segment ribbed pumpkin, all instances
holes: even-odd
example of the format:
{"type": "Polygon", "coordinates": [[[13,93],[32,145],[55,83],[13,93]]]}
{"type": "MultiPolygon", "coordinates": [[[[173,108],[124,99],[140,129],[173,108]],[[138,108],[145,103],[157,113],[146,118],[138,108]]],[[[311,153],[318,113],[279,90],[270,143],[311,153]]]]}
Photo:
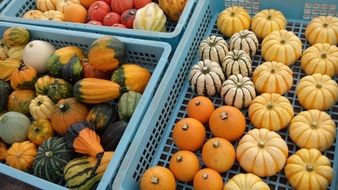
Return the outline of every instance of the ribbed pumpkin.
{"type": "Polygon", "coordinates": [[[305,32],[305,36],[308,41],[310,44],[323,43],[328,43],[332,45],[337,45],[338,43],[338,17],[332,16],[321,16],[317,17],[312,20],[311,21],[306,28],[305,32]]]}
{"type": "Polygon", "coordinates": [[[32,142],[37,145],[41,145],[43,143],[48,139],[54,135],[53,129],[50,121],[45,119],[38,119],[34,121],[33,121],[31,125],[29,126],[28,131],[28,139],[32,142]]]}
{"type": "Polygon", "coordinates": [[[165,13],[168,17],[170,21],[176,22],[180,20],[179,19],[184,9],[187,2],[187,0],[159,0],[159,2],[158,2],[160,7],[165,13]]]}
{"type": "Polygon", "coordinates": [[[4,42],[6,45],[11,47],[14,46],[21,46],[25,45],[29,42],[30,36],[29,32],[25,28],[21,27],[12,27],[7,29],[6,29],[3,34],[3,38],[4,42]]]}
{"type": "Polygon", "coordinates": [[[328,75],[333,78],[335,74],[338,74],[338,50],[337,46],[331,45],[327,43],[318,43],[306,49],[303,53],[301,60],[301,67],[305,72],[308,75],[315,74],[313,73],[318,73],[328,75]]]}
{"type": "Polygon", "coordinates": [[[63,22],[64,20],[64,14],[62,12],[53,10],[48,10],[50,11],[46,11],[43,13],[43,17],[42,17],[38,20],[47,20],[52,21],[63,22]]]}
{"type": "Polygon", "coordinates": [[[11,58],[16,59],[22,61],[23,61],[23,53],[25,46],[15,46],[11,47],[8,51],[8,57],[11,58]]]}
{"type": "Polygon", "coordinates": [[[55,103],[57,103],[59,100],[67,98],[72,97],[72,92],[73,86],[69,83],[62,79],[60,79],[56,78],[48,87],[48,89],[46,95],[55,103]]]}
{"type": "Polygon", "coordinates": [[[9,96],[11,92],[11,89],[9,84],[5,81],[0,79],[0,112],[2,112],[6,110],[6,107],[8,103],[9,96]]]}
{"type": "Polygon", "coordinates": [[[124,44],[118,39],[114,37],[110,36],[106,36],[96,40],[91,44],[88,55],[88,60],[94,69],[96,69],[104,71],[111,71],[117,69],[119,65],[123,64],[125,60],[126,56],[126,53],[124,44]]]}
{"type": "Polygon", "coordinates": [[[43,12],[51,10],[56,10],[56,8],[57,0],[36,0],[36,5],[37,9],[43,12]]]}
{"type": "Polygon", "coordinates": [[[21,143],[15,143],[9,148],[7,152],[6,163],[10,166],[19,170],[25,171],[31,168],[33,162],[35,158],[37,153],[36,148],[36,146],[28,141],[25,141],[21,143]]]}
{"type": "Polygon", "coordinates": [[[298,37],[292,32],[285,30],[281,30],[279,31],[275,31],[271,33],[267,36],[264,39],[262,43],[262,55],[265,61],[272,61],[281,62],[287,65],[290,65],[296,62],[300,57],[302,53],[302,43],[298,37]]]}
{"type": "Polygon", "coordinates": [[[38,78],[34,86],[35,87],[35,91],[37,95],[46,95],[48,92],[49,86],[54,83],[55,79],[55,78],[48,75],[44,75],[44,76],[38,78]]]}
{"type": "Polygon", "coordinates": [[[321,151],[325,151],[327,149],[331,147],[335,139],[336,133],[336,127],[334,122],[328,114],[324,112],[317,110],[307,110],[309,111],[304,111],[300,113],[292,119],[289,129],[289,135],[293,142],[295,142],[299,147],[304,148],[315,148],[321,151]]]}
{"type": "Polygon", "coordinates": [[[129,121],[133,114],[142,96],[142,94],[133,91],[129,91],[121,95],[121,96],[118,103],[118,114],[120,119],[122,120],[129,121]]]}
{"type": "Polygon", "coordinates": [[[80,0],[57,0],[56,6],[56,10],[61,12],[64,13],[65,7],[66,7],[73,4],[80,4],[80,0]]]}
{"type": "Polygon", "coordinates": [[[288,99],[278,94],[274,93],[264,93],[254,99],[251,103],[248,110],[251,123],[257,128],[266,128],[274,131],[278,131],[286,127],[290,122],[294,115],[293,107],[288,99]]]}
{"type": "Polygon", "coordinates": [[[217,23],[217,27],[220,32],[225,36],[230,38],[233,34],[242,30],[248,30],[250,26],[250,22],[251,20],[250,16],[246,10],[242,7],[238,6],[231,6],[233,7],[229,7],[223,11],[218,15],[217,23]]]}
{"type": "Polygon", "coordinates": [[[338,86],[336,81],[331,79],[328,75],[322,75],[317,73],[312,75],[306,76],[301,79],[296,88],[296,94],[298,98],[299,103],[306,109],[313,109],[326,110],[330,109],[334,105],[335,105],[338,99],[338,86]]]}
{"type": "Polygon", "coordinates": [[[33,89],[34,87],[34,85],[37,79],[37,71],[33,68],[29,66],[24,66],[26,65],[21,64],[18,69],[18,70],[13,72],[11,78],[11,87],[14,89],[33,89]]]}
{"type": "Polygon", "coordinates": [[[128,125],[128,123],[122,120],[111,124],[109,124],[107,128],[104,132],[100,137],[101,143],[105,151],[114,151],[117,147],[128,125]]]}
{"type": "Polygon", "coordinates": [[[74,85],[73,90],[73,94],[79,101],[90,104],[94,104],[101,103],[113,100],[119,98],[121,94],[121,86],[116,83],[112,82],[108,80],[92,78],[86,78],[81,80],[80,80],[74,85]]]}
{"type": "Polygon", "coordinates": [[[280,135],[273,131],[269,131],[268,129],[252,129],[240,140],[236,150],[236,157],[241,167],[246,171],[252,173],[261,177],[271,176],[282,170],[286,162],[288,155],[288,147],[285,141],[281,137],[280,135]]]}
{"type": "Polygon", "coordinates": [[[300,149],[293,155],[288,158],[287,163],[284,170],[287,178],[291,185],[296,189],[303,190],[301,189],[314,190],[326,190],[332,180],[334,175],[334,171],[331,166],[330,160],[325,156],[321,154],[319,150],[313,149],[300,149]]]}
{"type": "Polygon", "coordinates": [[[102,177],[109,163],[112,158],[114,153],[112,152],[105,152],[104,154],[99,157],[95,158],[96,157],[83,157],[77,158],[68,162],[63,171],[66,182],[67,187],[71,189],[92,189],[97,184],[98,184],[102,177]]]}
{"type": "Polygon", "coordinates": [[[8,52],[10,48],[5,44],[3,39],[0,39],[0,61],[4,60],[8,58],[8,52]]]}
{"type": "Polygon", "coordinates": [[[282,63],[273,61],[271,62],[265,62],[257,67],[253,73],[253,74],[252,78],[255,85],[256,90],[260,93],[277,93],[282,95],[289,91],[292,87],[293,81],[293,73],[291,69],[287,66],[282,63]]]}
{"type": "Polygon", "coordinates": [[[240,173],[231,178],[224,186],[223,190],[270,190],[269,186],[265,183],[262,180],[262,179],[255,175],[251,173],[245,173],[247,174],[240,173]]]}
{"type": "Polygon", "coordinates": [[[156,166],[149,168],[145,171],[141,177],[140,182],[140,190],[159,190],[157,189],[166,190],[176,190],[176,183],[175,178],[171,171],[168,169],[164,167],[160,166],[156,166]]]}
{"type": "Polygon", "coordinates": [[[274,9],[266,9],[257,13],[252,19],[251,26],[252,30],[256,35],[259,39],[263,39],[272,32],[286,29],[287,21],[282,12],[279,11],[274,9]]]}
{"type": "Polygon", "coordinates": [[[226,77],[230,77],[232,75],[236,74],[240,74],[246,77],[250,76],[252,71],[252,61],[249,54],[242,50],[232,50],[234,51],[229,51],[222,61],[221,65],[224,73],[226,77]]]}
{"type": "Polygon", "coordinates": [[[37,20],[41,18],[41,17],[45,17],[43,16],[43,12],[39,10],[30,10],[26,12],[22,17],[22,18],[27,19],[31,19],[35,20],[35,19],[37,20]]]}
{"type": "Polygon", "coordinates": [[[53,128],[58,134],[63,135],[67,132],[68,128],[74,123],[81,121],[84,121],[86,117],[88,112],[88,108],[83,104],[79,102],[74,98],[68,98],[66,99],[61,99],[54,107],[51,116],[51,121],[53,128]]]}
{"type": "Polygon", "coordinates": [[[36,98],[35,92],[33,90],[27,89],[29,90],[16,90],[11,93],[8,99],[8,103],[7,107],[8,111],[13,111],[25,114],[26,115],[30,115],[30,113],[29,106],[32,100],[36,98]]]}
{"type": "Polygon", "coordinates": [[[193,186],[194,190],[203,190],[207,189],[214,190],[222,190],[223,188],[223,180],[220,174],[215,170],[209,168],[205,168],[203,169],[202,169],[195,174],[193,181],[193,186]]]}
{"type": "Polygon", "coordinates": [[[201,41],[199,48],[199,53],[202,61],[208,59],[219,64],[223,61],[222,60],[226,55],[228,51],[228,45],[225,40],[221,37],[215,36],[213,35],[201,41]]]}
{"type": "Polygon", "coordinates": [[[54,104],[51,99],[47,96],[43,95],[39,95],[34,99],[32,100],[29,106],[29,108],[31,115],[35,120],[40,119],[50,119],[51,117],[52,112],[54,108],[54,104]]]}
{"type": "Polygon", "coordinates": [[[22,62],[16,59],[10,58],[5,59],[7,60],[0,61],[0,71],[1,69],[0,75],[0,79],[3,80],[8,81],[10,80],[13,73],[13,72],[17,71],[19,66],[20,66],[21,63],[22,62]]]}
{"type": "Polygon", "coordinates": [[[166,24],[167,20],[166,16],[161,8],[155,3],[150,3],[145,6],[137,11],[134,22],[133,27],[135,29],[140,30],[144,30],[160,32],[165,32],[166,30],[166,24]]]}
{"type": "Polygon", "coordinates": [[[21,113],[15,112],[6,112],[6,113],[0,116],[0,137],[4,142],[8,144],[12,144],[16,142],[21,142],[27,139],[27,132],[28,128],[31,123],[30,119],[28,117],[21,113]]]}
{"type": "Polygon", "coordinates": [[[222,83],[225,79],[222,69],[218,63],[210,61],[211,60],[203,60],[205,61],[200,61],[192,67],[191,71],[190,72],[189,79],[192,90],[198,95],[204,95],[213,96],[217,93],[221,91],[222,83]]]}
{"type": "Polygon", "coordinates": [[[233,35],[232,36],[229,41],[230,48],[231,52],[233,50],[242,50],[249,54],[252,58],[255,55],[258,48],[259,44],[258,40],[254,33],[248,30],[241,30],[243,31],[238,32],[233,35]]]}
{"type": "Polygon", "coordinates": [[[243,77],[243,75],[239,74],[236,75],[231,75],[222,85],[221,93],[220,93],[222,98],[223,96],[224,102],[228,105],[230,105],[235,107],[239,109],[247,107],[256,96],[255,88],[253,82],[247,77],[243,77]]]}
{"type": "Polygon", "coordinates": [[[33,164],[33,174],[36,176],[54,183],[58,183],[59,184],[64,181],[63,173],[63,169],[67,163],[71,160],[72,155],[70,150],[66,147],[66,144],[62,138],[52,137],[47,140],[38,148],[37,155],[33,164]]]}
{"type": "Polygon", "coordinates": [[[86,121],[87,121],[93,125],[95,129],[95,131],[101,132],[108,128],[109,125],[117,121],[118,117],[117,111],[115,107],[108,103],[100,103],[102,104],[97,104],[92,107],[89,111],[86,117],[86,121]]]}

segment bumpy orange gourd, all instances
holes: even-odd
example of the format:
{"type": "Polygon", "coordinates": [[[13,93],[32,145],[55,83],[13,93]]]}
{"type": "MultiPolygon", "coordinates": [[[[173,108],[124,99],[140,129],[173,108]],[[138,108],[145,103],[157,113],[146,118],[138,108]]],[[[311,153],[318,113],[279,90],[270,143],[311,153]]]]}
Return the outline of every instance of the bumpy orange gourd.
{"type": "Polygon", "coordinates": [[[45,119],[40,119],[33,121],[31,125],[28,128],[28,139],[32,142],[37,145],[40,145],[49,138],[53,136],[54,134],[52,126],[50,121],[45,119]]]}
{"type": "Polygon", "coordinates": [[[194,190],[207,190],[205,189],[212,190],[222,190],[223,188],[223,180],[220,174],[215,170],[209,168],[205,168],[203,169],[202,169],[196,173],[193,180],[193,184],[194,190]]]}
{"type": "Polygon", "coordinates": [[[179,19],[184,9],[187,2],[187,0],[159,0],[159,5],[160,7],[165,13],[168,17],[170,21],[172,21],[177,22],[179,19]]]}
{"type": "Polygon", "coordinates": [[[21,64],[18,69],[18,70],[13,72],[11,78],[11,87],[14,89],[33,89],[34,87],[34,85],[37,79],[37,71],[32,67],[21,64]]]}
{"type": "Polygon", "coordinates": [[[15,168],[19,170],[25,171],[29,169],[32,165],[37,153],[37,151],[36,146],[28,141],[23,141],[25,142],[18,143],[14,143],[8,150],[6,159],[6,163],[10,166],[15,168]]]}
{"type": "Polygon", "coordinates": [[[211,114],[214,110],[215,109],[213,104],[211,100],[209,98],[202,96],[197,96],[189,101],[187,105],[187,113],[189,117],[194,118],[200,121],[201,123],[206,124],[209,120],[211,114]]]}
{"type": "Polygon", "coordinates": [[[192,152],[184,150],[183,151],[175,152],[177,153],[173,154],[170,160],[169,167],[170,171],[172,172],[176,179],[182,181],[187,182],[191,181],[194,177],[195,174],[199,171],[200,167],[199,161],[197,156],[192,152]]]}
{"type": "Polygon", "coordinates": [[[69,22],[86,23],[87,19],[87,11],[82,5],[78,4],[71,4],[73,5],[66,6],[64,9],[64,21],[69,22]]]}

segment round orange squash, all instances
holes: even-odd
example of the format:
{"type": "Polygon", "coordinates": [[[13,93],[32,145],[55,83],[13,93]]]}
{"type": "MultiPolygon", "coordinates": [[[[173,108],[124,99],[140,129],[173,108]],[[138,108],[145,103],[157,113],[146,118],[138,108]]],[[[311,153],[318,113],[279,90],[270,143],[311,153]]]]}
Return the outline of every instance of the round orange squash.
{"type": "Polygon", "coordinates": [[[176,179],[184,182],[188,182],[192,180],[193,179],[195,174],[199,171],[200,167],[199,161],[197,156],[192,152],[184,150],[173,154],[170,160],[169,167],[170,171],[172,172],[176,179]]]}
{"type": "Polygon", "coordinates": [[[205,189],[212,190],[222,190],[223,188],[223,180],[221,176],[218,172],[214,170],[209,168],[206,168],[201,170],[196,173],[193,180],[193,184],[194,190],[207,190],[205,189]]]}
{"type": "Polygon", "coordinates": [[[32,67],[21,64],[18,69],[18,70],[12,73],[11,80],[11,87],[14,89],[34,89],[34,85],[37,79],[37,71],[32,67]]]}
{"type": "Polygon", "coordinates": [[[86,23],[87,19],[87,11],[82,5],[78,4],[72,4],[70,5],[65,7],[64,10],[64,21],[69,22],[86,23]]]}
{"type": "Polygon", "coordinates": [[[187,113],[189,117],[194,118],[198,120],[203,124],[206,124],[209,120],[211,114],[214,110],[215,109],[213,104],[211,100],[208,98],[204,96],[197,96],[189,101],[187,105],[187,113]]]}
{"type": "Polygon", "coordinates": [[[85,7],[87,9],[96,1],[98,0],[80,0],[81,5],[85,7]]]}
{"type": "Polygon", "coordinates": [[[34,91],[29,89],[27,90],[16,90],[11,93],[8,100],[8,104],[7,107],[8,111],[13,111],[22,113],[26,115],[30,115],[30,111],[29,106],[31,102],[36,96],[34,91]]]}
{"type": "Polygon", "coordinates": [[[166,168],[161,166],[153,166],[155,167],[148,168],[142,176],[140,180],[140,190],[176,190],[176,182],[174,176],[169,169],[166,168]]]}
{"type": "Polygon", "coordinates": [[[40,119],[33,121],[31,125],[28,128],[28,139],[32,142],[37,145],[40,145],[49,138],[53,136],[54,134],[52,126],[50,121],[45,119],[40,119]]]}
{"type": "Polygon", "coordinates": [[[238,109],[234,107],[230,106],[222,106],[218,108],[211,114],[209,121],[209,126],[211,131],[213,135],[217,137],[221,137],[231,142],[237,139],[243,135],[245,130],[246,124],[245,118],[241,111],[238,109]]]}
{"type": "Polygon", "coordinates": [[[15,168],[19,170],[25,171],[29,169],[32,165],[35,158],[37,154],[37,151],[36,146],[28,141],[26,141],[19,143],[15,143],[9,148],[7,152],[6,163],[10,166],[15,168]]]}

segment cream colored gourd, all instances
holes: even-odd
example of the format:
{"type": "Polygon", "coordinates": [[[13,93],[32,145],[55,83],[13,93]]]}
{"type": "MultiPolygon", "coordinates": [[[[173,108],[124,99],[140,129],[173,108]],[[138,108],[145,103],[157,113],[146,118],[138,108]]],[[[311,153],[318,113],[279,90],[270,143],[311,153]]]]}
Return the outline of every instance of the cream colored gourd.
{"type": "Polygon", "coordinates": [[[336,127],[335,123],[328,114],[322,111],[316,110],[307,110],[309,111],[304,111],[300,113],[292,119],[289,129],[289,135],[292,140],[298,146],[302,148],[315,148],[321,151],[325,151],[327,149],[331,147],[335,139],[336,133],[336,127]]]}
{"type": "Polygon", "coordinates": [[[62,12],[53,10],[49,10],[51,11],[46,11],[43,13],[43,17],[40,18],[40,20],[47,20],[54,21],[63,22],[64,18],[64,14],[62,12]]]}
{"type": "Polygon", "coordinates": [[[330,16],[320,16],[318,17],[313,19],[308,25],[305,31],[305,36],[308,41],[310,44],[323,43],[328,43],[332,45],[338,45],[338,17],[330,16]]]}
{"type": "Polygon", "coordinates": [[[69,6],[73,4],[81,4],[80,0],[57,0],[56,5],[56,10],[62,12],[63,14],[65,9],[68,5],[69,6]]]}
{"type": "Polygon", "coordinates": [[[251,173],[245,173],[247,174],[240,173],[231,178],[224,186],[223,190],[270,190],[269,186],[265,183],[262,180],[262,179],[255,175],[251,173]]]}
{"type": "Polygon", "coordinates": [[[288,179],[289,183],[297,190],[326,190],[331,182],[333,178],[334,172],[331,166],[330,160],[325,156],[321,154],[321,152],[316,149],[299,149],[296,153],[292,155],[287,159],[287,163],[284,170],[285,174],[288,179]]]}
{"type": "Polygon", "coordinates": [[[284,30],[279,30],[281,31],[275,31],[271,33],[267,36],[264,39],[262,43],[262,55],[265,61],[272,61],[281,62],[287,65],[290,65],[296,62],[300,57],[302,53],[302,43],[298,37],[292,32],[284,30]]]}
{"type": "Polygon", "coordinates": [[[57,0],[34,0],[36,1],[36,5],[37,9],[43,12],[51,10],[56,10],[56,8],[57,0]]]}
{"type": "Polygon", "coordinates": [[[205,60],[208,59],[219,64],[221,64],[222,60],[226,55],[228,52],[228,46],[225,40],[221,37],[216,36],[212,35],[205,39],[200,43],[199,49],[199,53],[201,57],[201,60],[205,60]]]}
{"type": "Polygon", "coordinates": [[[246,171],[252,173],[261,177],[271,176],[282,170],[286,162],[288,154],[288,147],[285,141],[281,137],[280,135],[273,131],[266,129],[252,129],[240,140],[236,150],[236,157],[241,167],[246,171]]]}
{"type": "Polygon", "coordinates": [[[250,27],[250,23],[251,19],[249,14],[248,13],[243,7],[237,6],[233,6],[228,8],[221,12],[218,16],[217,23],[217,27],[218,29],[223,35],[227,37],[231,37],[233,34],[242,30],[248,30],[250,27]]]}
{"type": "Polygon", "coordinates": [[[249,54],[252,58],[255,55],[259,45],[259,42],[256,36],[252,31],[247,30],[243,30],[241,31],[236,33],[231,37],[229,41],[230,48],[231,52],[233,50],[242,50],[249,54]]]}
{"type": "Polygon", "coordinates": [[[9,49],[8,53],[8,57],[11,58],[16,59],[22,61],[23,53],[25,46],[13,46],[9,49]]]}
{"type": "Polygon", "coordinates": [[[298,98],[299,103],[306,109],[311,109],[326,110],[330,109],[334,105],[335,105],[338,99],[338,87],[337,82],[333,80],[327,75],[322,75],[318,73],[312,75],[306,76],[301,79],[299,83],[296,87],[296,94],[298,98]]]}
{"type": "Polygon", "coordinates": [[[257,13],[252,19],[251,28],[252,30],[256,35],[259,39],[263,39],[272,32],[286,29],[287,21],[282,12],[279,11],[274,9],[266,9],[257,13]]]}
{"type": "Polygon", "coordinates": [[[224,73],[226,77],[230,77],[232,75],[236,74],[240,74],[246,77],[250,76],[252,71],[252,61],[250,55],[245,52],[246,51],[240,50],[232,50],[234,51],[229,51],[222,61],[222,63],[221,65],[224,73]]]}
{"type": "Polygon", "coordinates": [[[303,53],[301,60],[301,67],[305,72],[308,75],[315,74],[313,73],[318,73],[328,75],[333,78],[335,74],[338,74],[338,50],[337,46],[331,45],[327,43],[318,43],[306,49],[303,53]]]}
{"type": "Polygon", "coordinates": [[[134,22],[133,27],[135,29],[141,30],[145,30],[161,32],[165,32],[166,30],[166,23],[167,19],[162,9],[155,3],[150,3],[145,6],[137,11],[134,22]]]}
{"type": "Polygon", "coordinates": [[[292,88],[293,80],[293,73],[291,69],[287,66],[282,63],[281,63],[273,61],[271,62],[265,62],[257,67],[253,73],[253,74],[252,78],[255,85],[256,89],[259,93],[277,93],[282,95],[284,94],[292,88]]]}
{"type": "Polygon", "coordinates": [[[257,128],[266,128],[274,131],[278,131],[286,127],[290,122],[294,115],[293,107],[288,99],[283,96],[279,94],[273,93],[264,93],[254,99],[251,103],[248,110],[251,123],[257,128]]]}
{"type": "Polygon", "coordinates": [[[29,108],[31,115],[35,120],[40,119],[50,119],[54,106],[54,104],[52,100],[47,96],[43,95],[39,95],[34,99],[32,100],[29,106],[29,108]]]}
{"type": "Polygon", "coordinates": [[[39,19],[43,17],[44,17],[43,14],[44,13],[39,10],[30,10],[26,12],[22,17],[22,18],[27,19],[39,19]]]}

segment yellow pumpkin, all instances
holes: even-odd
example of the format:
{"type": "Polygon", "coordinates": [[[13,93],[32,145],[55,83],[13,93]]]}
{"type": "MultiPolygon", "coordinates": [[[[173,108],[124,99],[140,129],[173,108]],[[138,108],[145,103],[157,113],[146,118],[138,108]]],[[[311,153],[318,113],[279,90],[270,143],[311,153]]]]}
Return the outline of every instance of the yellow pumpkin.
{"type": "Polygon", "coordinates": [[[247,174],[240,173],[231,178],[224,186],[223,190],[270,190],[269,186],[265,183],[257,176],[251,173],[245,173],[247,174]]]}
{"type": "Polygon", "coordinates": [[[249,14],[248,13],[243,7],[237,6],[233,6],[228,8],[221,12],[218,16],[217,23],[217,27],[220,32],[225,36],[230,37],[235,33],[244,30],[248,30],[250,27],[250,23],[251,19],[249,14]]]}
{"type": "Polygon", "coordinates": [[[273,131],[269,131],[268,129],[252,129],[240,140],[236,150],[236,157],[241,167],[246,171],[252,173],[261,177],[271,176],[282,170],[286,162],[288,154],[288,147],[285,141],[281,137],[280,135],[273,131]]]}
{"type": "Polygon", "coordinates": [[[73,4],[81,4],[80,0],[57,0],[56,5],[56,10],[61,12],[64,13],[66,7],[73,4]]]}
{"type": "Polygon", "coordinates": [[[53,10],[48,10],[50,11],[46,11],[43,13],[43,17],[40,18],[40,20],[48,20],[62,22],[64,19],[64,14],[62,12],[53,10]]]}
{"type": "Polygon", "coordinates": [[[302,148],[315,148],[321,151],[325,151],[327,149],[331,147],[335,139],[336,133],[336,126],[334,122],[328,114],[324,112],[317,110],[310,110],[308,111],[304,111],[300,113],[292,119],[289,129],[289,135],[292,140],[298,146],[302,148]]]}
{"type": "Polygon", "coordinates": [[[23,141],[25,142],[18,143],[14,143],[8,150],[6,160],[6,164],[19,170],[25,171],[29,169],[32,165],[35,158],[37,154],[37,151],[36,146],[28,141],[23,141]]]}
{"type": "Polygon", "coordinates": [[[264,93],[254,99],[251,103],[248,110],[250,119],[252,124],[257,128],[266,128],[274,131],[278,131],[286,127],[294,116],[293,108],[289,100],[285,97],[275,93],[264,93]]]}
{"type": "Polygon", "coordinates": [[[262,43],[262,55],[265,61],[272,61],[281,62],[287,65],[290,65],[297,61],[300,57],[302,53],[302,43],[298,37],[292,32],[284,30],[279,30],[281,31],[275,31],[271,33],[267,36],[264,39],[262,43]]]}
{"type": "Polygon", "coordinates": [[[296,87],[296,94],[298,98],[299,103],[306,109],[311,109],[328,110],[337,102],[338,98],[338,87],[337,82],[333,80],[327,75],[322,75],[318,73],[312,75],[306,76],[301,79],[299,83],[296,87]]]}
{"type": "Polygon", "coordinates": [[[273,61],[271,62],[265,62],[257,67],[253,73],[253,76],[252,76],[255,88],[260,93],[277,93],[282,95],[284,94],[292,88],[293,80],[293,73],[291,69],[287,66],[282,63],[273,61]]]}
{"type": "Polygon", "coordinates": [[[0,61],[0,79],[7,81],[9,81],[10,80],[13,73],[18,70],[19,67],[21,63],[22,62],[16,59],[10,58],[5,59],[7,60],[0,61]]]}
{"type": "Polygon", "coordinates": [[[36,0],[36,3],[37,9],[43,12],[51,10],[56,10],[56,6],[57,0],[36,0]]]}
{"type": "Polygon", "coordinates": [[[180,16],[182,13],[187,2],[187,0],[159,0],[159,2],[158,2],[160,7],[165,13],[168,17],[170,21],[176,22],[179,20],[180,16]]]}
{"type": "Polygon", "coordinates": [[[293,155],[288,158],[287,163],[284,170],[287,178],[291,185],[297,190],[326,190],[332,180],[334,172],[331,166],[330,161],[327,157],[321,154],[321,152],[316,149],[300,149],[293,155]]]}
{"type": "Polygon", "coordinates": [[[310,44],[321,43],[328,43],[332,45],[337,45],[338,43],[338,17],[330,16],[320,16],[318,17],[313,19],[308,25],[305,31],[305,36],[308,41],[310,44]]]}
{"type": "Polygon", "coordinates": [[[269,34],[274,31],[284,30],[286,29],[287,21],[282,12],[279,11],[274,9],[268,9],[258,12],[252,19],[251,28],[252,30],[259,39],[263,39],[269,34]]]}
{"type": "Polygon", "coordinates": [[[26,12],[22,17],[22,18],[27,19],[41,19],[39,18],[44,17],[43,14],[44,13],[39,10],[30,10],[26,12]]]}
{"type": "Polygon", "coordinates": [[[134,22],[133,23],[133,28],[139,30],[143,30],[161,32],[165,32],[166,30],[166,24],[167,20],[166,16],[163,11],[156,3],[152,2],[153,3],[149,3],[141,9],[137,10],[134,22]]]}
{"type": "Polygon", "coordinates": [[[333,78],[335,74],[338,74],[338,50],[337,46],[331,45],[327,43],[318,43],[306,49],[303,53],[301,60],[301,67],[305,72],[306,74],[310,75],[316,73],[318,73],[328,75],[333,78]]]}

